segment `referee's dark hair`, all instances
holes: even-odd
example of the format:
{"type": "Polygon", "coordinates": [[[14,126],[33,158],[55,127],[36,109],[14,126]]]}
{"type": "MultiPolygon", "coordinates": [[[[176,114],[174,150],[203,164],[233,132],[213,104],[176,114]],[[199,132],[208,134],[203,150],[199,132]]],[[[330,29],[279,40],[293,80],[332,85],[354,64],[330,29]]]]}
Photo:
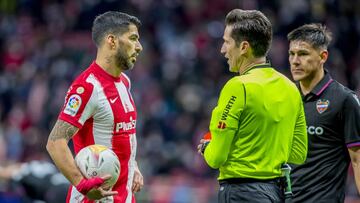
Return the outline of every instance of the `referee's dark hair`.
{"type": "Polygon", "coordinates": [[[236,46],[239,46],[242,41],[248,41],[253,50],[254,57],[259,57],[266,56],[270,46],[272,39],[272,25],[268,18],[261,12],[257,10],[248,10],[234,9],[227,14],[225,21],[226,26],[232,26],[232,30],[231,37],[235,40],[236,46]]]}
{"type": "Polygon", "coordinates": [[[96,17],[93,23],[92,30],[92,38],[96,46],[99,47],[102,42],[102,41],[107,34],[121,35],[122,34],[127,31],[130,24],[134,24],[137,28],[139,28],[141,24],[140,20],[137,17],[129,15],[125,13],[114,11],[108,11],[96,17]]]}
{"type": "Polygon", "coordinates": [[[300,41],[304,41],[312,45],[314,48],[319,49],[327,49],[332,39],[332,33],[327,29],[325,25],[320,24],[316,23],[311,23],[313,24],[306,24],[295,29],[290,32],[287,36],[287,38],[290,42],[299,40],[300,41]]]}

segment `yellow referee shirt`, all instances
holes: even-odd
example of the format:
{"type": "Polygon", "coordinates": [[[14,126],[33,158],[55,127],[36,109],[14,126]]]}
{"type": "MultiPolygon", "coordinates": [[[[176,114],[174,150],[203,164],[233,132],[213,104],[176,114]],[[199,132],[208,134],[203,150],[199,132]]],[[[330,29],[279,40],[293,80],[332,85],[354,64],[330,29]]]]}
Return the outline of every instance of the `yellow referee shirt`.
{"type": "Polygon", "coordinates": [[[239,76],[234,77],[226,83],[222,90],[219,98],[217,107],[213,110],[210,125],[210,130],[212,138],[204,153],[205,160],[211,168],[219,168],[220,174],[218,180],[232,178],[245,178],[268,179],[279,177],[281,176],[280,166],[285,162],[289,163],[300,164],[305,161],[307,152],[307,136],[306,125],[303,106],[300,94],[295,84],[286,77],[275,70],[267,64],[261,64],[253,67],[243,74],[239,76]]]}

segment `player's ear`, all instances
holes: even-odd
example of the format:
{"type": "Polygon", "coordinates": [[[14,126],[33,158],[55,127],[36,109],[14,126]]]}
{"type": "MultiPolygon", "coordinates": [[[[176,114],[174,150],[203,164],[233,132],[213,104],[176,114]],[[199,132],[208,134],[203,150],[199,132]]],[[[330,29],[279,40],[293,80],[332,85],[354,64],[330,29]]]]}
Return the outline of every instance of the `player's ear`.
{"type": "Polygon", "coordinates": [[[326,50],[322,50],[320,54],[321,62],[321,63],[325,63],[327,61],[328,57],[328,51],[326,50]]]}
{"type": "Polygon", "coordinates": [[[115,35],[111,34],[109,34],[107,35],[105,41],[106,39],[106,46],[110,47],[108,48],[111,49],[115,49],[116,47],[116,39],[115,35]]]}
{"type": "Polygon", "coordinates": [[[251,48],[249,42],[247,41],[242,41],[239,46],[240,50],[240,52],[242,55],[246,54],[244,55],[248,55],[249,52],[251,48]]]}

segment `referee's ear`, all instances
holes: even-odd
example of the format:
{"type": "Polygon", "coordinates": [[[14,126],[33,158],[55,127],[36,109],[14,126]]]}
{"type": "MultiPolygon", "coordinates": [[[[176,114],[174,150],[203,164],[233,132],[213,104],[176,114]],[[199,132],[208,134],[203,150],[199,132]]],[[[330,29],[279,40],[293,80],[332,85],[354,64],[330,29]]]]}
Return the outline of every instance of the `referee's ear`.
{"type": "Polygon", "coordinates": [[[323,64],[327,61],[328,57],[328,51],[326,50],[322,50],[320,54],[320,55],[321,60],[319,61],[323,64]]]}

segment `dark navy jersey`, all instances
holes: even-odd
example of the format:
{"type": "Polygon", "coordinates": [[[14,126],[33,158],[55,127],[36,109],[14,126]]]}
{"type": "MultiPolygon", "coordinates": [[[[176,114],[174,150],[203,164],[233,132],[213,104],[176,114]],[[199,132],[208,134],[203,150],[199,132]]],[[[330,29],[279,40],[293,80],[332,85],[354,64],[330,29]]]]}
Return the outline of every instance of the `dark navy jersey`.
{"type": "Polygon", "coordinates": [[[345,197],[345,186],[347,175],[347,171],[350,161],[348,148],[356,146],[360,146],[360,104],[358,96],[350,90],[331,78],[326,71],[324,77],[309,94],[303,96],[308,135],[308,154],[306,162],[302,165],[298,166],[293,166],[292,175],[294,197],[292,202],[321,202],[332,203],[343,202],[345,197]]]}

